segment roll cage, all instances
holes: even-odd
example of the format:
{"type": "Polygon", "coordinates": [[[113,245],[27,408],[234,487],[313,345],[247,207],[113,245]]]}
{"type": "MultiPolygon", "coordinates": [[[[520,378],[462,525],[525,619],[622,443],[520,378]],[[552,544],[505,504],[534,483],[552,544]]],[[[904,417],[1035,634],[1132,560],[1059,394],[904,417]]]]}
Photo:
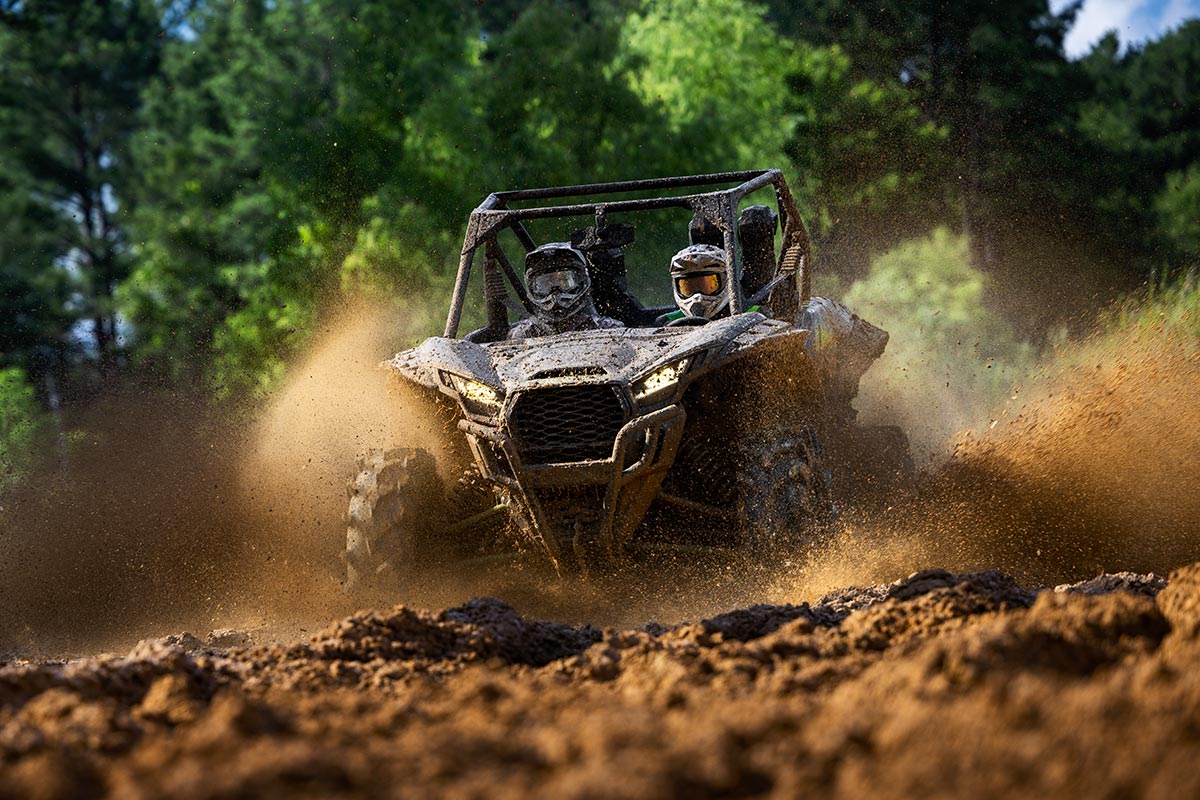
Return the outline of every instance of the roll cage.
{"type": "MultiPolygon", "coordinates": [[[[498,332],[507,327],[507,284],[527,311],[533,312],[524,286],[497,238],[503,230],[511,230],[527,254],[538,245],[523,223],[536,219],[593,216],[596,231],[604,230],[608,213],[678,208],[690,210],[694,218],[709,223],[719,232],[729,259],[724,283],[728,307],[733,315],[747,310],[742,259],[737,243],[737,211],[742,198],[771,185],[782,222],[782,246],[774,266],[775,276],[754,289],[769,292],[777,311],[802,309],[810,294],[809,238],[781,170],[769,169],[496,192],[489,195],[470,215],[444,334],[451,339],[457,336],[476,251],[484,248],[483,276],[488,328],[498,332]],[[736,185],[722,189],[631,199],[596,199],[609,195],[662,190],[692,189],[732,183],[736,185]],[[578,198],[581,202],[510,209],[510,203],[567,199],[578,198]]],[[[594,280],[606,267],[588,258],[594,280]]]]}

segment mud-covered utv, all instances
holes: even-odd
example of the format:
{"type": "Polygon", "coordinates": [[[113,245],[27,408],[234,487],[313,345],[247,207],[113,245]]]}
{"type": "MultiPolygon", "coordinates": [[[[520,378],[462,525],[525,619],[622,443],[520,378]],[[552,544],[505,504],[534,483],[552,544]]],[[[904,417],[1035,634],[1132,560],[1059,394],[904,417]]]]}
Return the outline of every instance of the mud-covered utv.
{"type": "Polygon", "coordinates": [[[380,448],[360,459],[358,475],[351,481],[346,552],[350,584],[368,584],[424,566],[495,552],[496,547],[536,548],[561,572],[605,571],[642,545],[760,547],[776,544],[802,545],[834,519],[841,453],[856,464],[858,482],[863,461],[899,465],[907,459],[907,444],[896,430],[856,428],[851,404],[861,376],[886,345],[887,335],[830,300],[810,297],[809,237],[779,169],[493,193],[470,215],[445,333],[386,362],[407,408],[443,420],[445,441],[436,451],[380,448]],[[555,240],[565,238],[586,258],[595,310],[625,325],[514,340],[514,325],[536,311],[522,279],[523,257],[539,246],[531,232],[551,227],[555,240]],[[674,306],[645,306],[628,287],[627,257],[639,276],[658,276],[669,287],[669,254],[689,244],[712,244],[725,252],[724,307],[711,318],[669,319],[674,306]],[[474,284],[485,325],[460,338],[458,330],[474,284]],[[643,252],[633,242],[643,215],[653,240],[643,252]],[[675,229],[661,221],[668,208],[679,216],[675,229]],[[636,263],[641,252],[653,253],[654,263],[636,263]]]}

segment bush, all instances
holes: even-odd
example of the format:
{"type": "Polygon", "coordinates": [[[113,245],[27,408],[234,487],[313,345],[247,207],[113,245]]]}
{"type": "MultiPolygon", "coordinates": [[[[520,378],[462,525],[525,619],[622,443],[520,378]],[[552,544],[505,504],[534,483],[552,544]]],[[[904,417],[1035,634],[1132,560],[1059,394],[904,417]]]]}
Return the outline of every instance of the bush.
{"type": "Polygon", "coordinates": [[[1192,164],[1187,170],[1168,174],[1165,187],[1155,200],[1154,206],[1158,219],[1158,231],[1173,255],[1180,256],[1185,260],[1200,258],[1200,162],[1192,164]]]}
{"type": "Polygon", "coordinates": [[[845,296],[847,305],[866,319],[888,331],[891,337],[885,354],[866,376],[860,402],[865,419],[899,423],[908,431],[916,453],[944,449],[955,433],[979,425],[1034,363],[1033,347],[1017,339],[1010,324],[985,306],[986,276],[971,265],[967,239],[940,227],[925,238],[908,242],[873,259],[867,279],[855,282],[845,296]]]}
{"type": "Polygon", "coordinates": [[[41,423],[41,412],[35,399],[33,389],[28,385],[24,372],[16,367],[0,369],[0,489],[6,488],[23,477],[33,462],[36,444],[41,423]]]}

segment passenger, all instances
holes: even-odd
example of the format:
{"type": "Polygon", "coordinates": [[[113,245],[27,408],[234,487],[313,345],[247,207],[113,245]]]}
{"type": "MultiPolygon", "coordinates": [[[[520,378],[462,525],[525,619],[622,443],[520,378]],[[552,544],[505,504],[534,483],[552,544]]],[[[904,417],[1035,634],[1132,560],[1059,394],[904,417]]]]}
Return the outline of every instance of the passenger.
{"type": "Polygon", "coordinates": [[[541,245],[526,256],[525,282],[528,296],[534,307],[534,316],[519,321],[509,330],[508,339],[520,339],[586,330],[620,328],[625,326],[618,320],[598,314],[594,306],[591,294],[591,282],[585,258],[581,251],[564,242],[555,242],[541,245]]]}
{"type": "Polygon", "coordinates": [[[725,288],[727,265],[724,249],[708,244],[693,244],[679,251],[671,260],[670,269],[674,298],[679,310],[660,316],[657,324],[664,325],[686,319],[699,323],[714,318],[726,308],[727,299],[725,288]]]}

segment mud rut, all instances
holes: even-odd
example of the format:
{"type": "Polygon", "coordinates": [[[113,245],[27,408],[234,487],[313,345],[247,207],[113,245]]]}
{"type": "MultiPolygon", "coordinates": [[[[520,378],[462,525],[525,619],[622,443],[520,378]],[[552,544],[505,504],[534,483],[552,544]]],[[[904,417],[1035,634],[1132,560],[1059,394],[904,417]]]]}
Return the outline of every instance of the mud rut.
{"type": "Polygon", "coordinates": [[[436,614],[405,608],[354,614],[300,645],[249,647],[179,636],[142,642],[127,656],[104,656],[58,664],[11,664],[0,669],[0,797],[113,795],[125,797],[346,796],[353,795],[499,797],[550,796],[1031,796],[1196,796],[1200,787],[1200,569],[1199,563],[1162,577],[1124,573],[1036,592],[999,573],[920,572],[895,583],[837,592],[810,604],[750,607],[685,626],[599,629],[526,619],[499,600],[480,599],[436,614]]]}

